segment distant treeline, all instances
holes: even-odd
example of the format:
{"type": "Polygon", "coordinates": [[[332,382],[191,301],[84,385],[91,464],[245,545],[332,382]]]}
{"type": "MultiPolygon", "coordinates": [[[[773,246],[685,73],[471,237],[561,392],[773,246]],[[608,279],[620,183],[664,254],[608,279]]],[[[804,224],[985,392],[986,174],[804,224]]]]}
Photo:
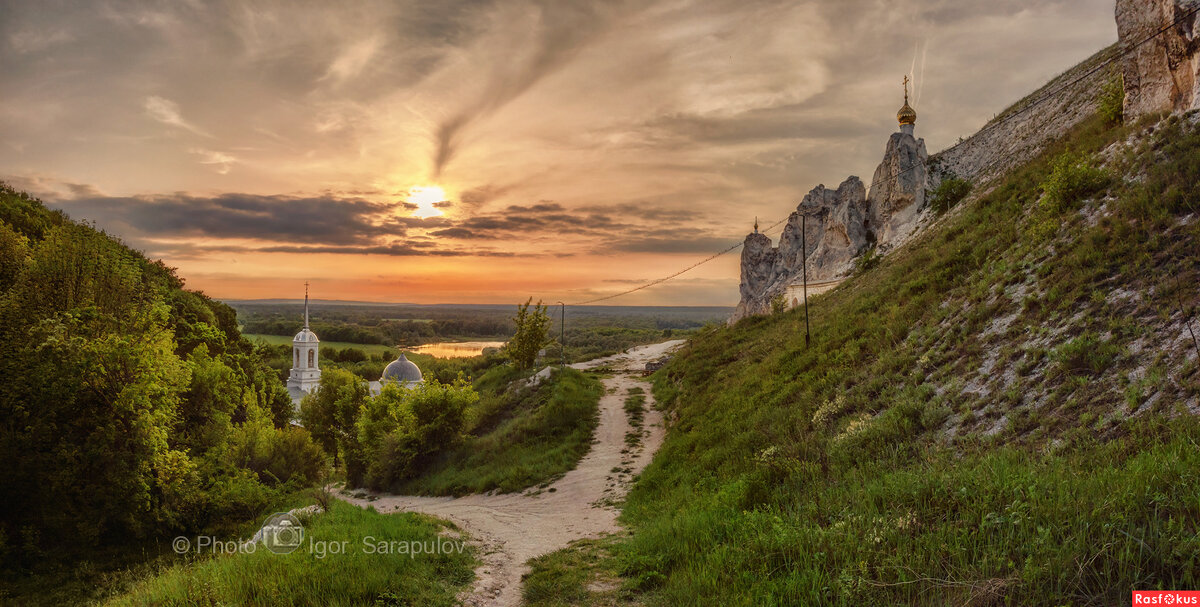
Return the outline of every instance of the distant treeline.
{"type": "MultiPolygon", "coordinates": [[[[311,322],[310,325],[323,341],[335,341],[366,344],[401,345],[416,345],[445,338],[466,337],[506,337],[512,334],[513,328],[510,319],[459,319],[428,321],[408,320],[382,320],[369,318],[359,322],[311,322]]],[[[301,321],[282,317],[252,318],[244,320],[243,329],[246,333],[287,336],[295,335],[303,325],[301,321]]]]}
{"type": "MultiPolygon", "coordinates": [[[[512,336],[515,329],[512,319],[516,305],[441,306],[328,303],[313,303],[310,312],[311,326],[323,341],[409,346],[455,338],[498,338],[502,340],[512,336]]],[[[624,340],[604,340],[624,330],[652,333],[659,333],[665,330],[689,330],[726,319],[731,311],[727,308],[617,307],[570,307],[565,314],[567,332],[583,332],[578,337],[597,345],[596,340],[612,342],[604,345],[615,347],[624,340]]],[[[231,302],[246,333],[285,336],[292,336],[302,327],[303,307],[295,303],[251,302],[231,302]]],[[[559,308],[552,308],[553,335],[557,336],[560,328],[559,308]]]]}

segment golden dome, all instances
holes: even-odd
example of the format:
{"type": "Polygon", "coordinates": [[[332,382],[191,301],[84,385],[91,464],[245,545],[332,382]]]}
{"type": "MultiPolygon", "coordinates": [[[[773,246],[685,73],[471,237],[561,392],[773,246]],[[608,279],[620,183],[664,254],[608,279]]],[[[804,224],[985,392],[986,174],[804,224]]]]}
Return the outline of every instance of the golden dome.
{"type": "Polygon", "coordinates": [[[905,101],[903,107],[898,111],[897,116],[900,125],[915,125],[917,116],[915,110],[909,105],[908,84],[909,80],[906,74],[904,79],[905,101]]]}

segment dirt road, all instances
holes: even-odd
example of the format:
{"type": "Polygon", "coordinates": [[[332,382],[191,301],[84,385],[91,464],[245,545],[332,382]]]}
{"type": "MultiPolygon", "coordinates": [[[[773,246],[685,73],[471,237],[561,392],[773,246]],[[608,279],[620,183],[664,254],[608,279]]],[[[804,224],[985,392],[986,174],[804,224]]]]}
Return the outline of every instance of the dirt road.
{"type": "Polygon", "coordinates": [[[610,505],[623,497],[633,476],[646,466],[661,443],[665,432],[661,414],[652,408],[653,401],[646,384],[639,377],[644,365],[683,344],[682,339],[632,349],[624,353],[571,366],[578,369],[609,368],[619,372],[603,380],[606,391],[599,404],[600,418],[592,447],[575,468],[545,490],[536,493],[478,494],[458,498],[380,495],[373,501],[342,496],[346,501],[362,506],[374,506],[379,512],[418,511],[453,521],[475,539],[482,564],[476,571],[476,580],[470,593],[461,597],[464,606],[518,606],[521,601],[520,581],[529,559],[562,548],[575,539],[596,537],[617,531],[617,509],[610,505]],[[623,407],[628,389],[640,385],[647,388],[647,405],[641,447],[624,455],[626,433],[632,430],[623,407]],[[613,472],[617,467],[630,472],[613,472]]]}

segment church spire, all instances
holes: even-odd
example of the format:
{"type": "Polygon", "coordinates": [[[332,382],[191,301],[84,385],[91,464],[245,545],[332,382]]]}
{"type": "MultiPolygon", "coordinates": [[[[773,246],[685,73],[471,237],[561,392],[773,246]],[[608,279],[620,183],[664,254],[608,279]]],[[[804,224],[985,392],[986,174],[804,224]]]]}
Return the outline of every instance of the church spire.
{"type": "Polygon", "coordinates": [[[897,114],[897,119],[902,127],[915,125],[917,115],[915,111],[909,104],[909,94],[908,85],[910,81],[906,74],[903,81],[904,89],[904,104],[897,114]]]}
{"type": "Polygon", "coordinates": [[[309,299],[308,290],[309,284],[307,280],[305,283],[305,294],[304,317],[304,328],[307,329],[309,328],[309,323],[308,300],[309,299]]]}

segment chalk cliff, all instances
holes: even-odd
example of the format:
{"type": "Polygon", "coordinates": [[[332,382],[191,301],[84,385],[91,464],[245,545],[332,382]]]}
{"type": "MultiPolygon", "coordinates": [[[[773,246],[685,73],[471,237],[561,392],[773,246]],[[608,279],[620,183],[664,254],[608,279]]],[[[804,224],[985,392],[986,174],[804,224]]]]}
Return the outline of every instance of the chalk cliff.
{"type": "Polygon", "coordinates": [[[889,249],[906,239],[915,227],[917,215],[925,206],[926,188],[928,181],[928,155],[923,139],[918,139],[906,132],[892,134],[888,142],[883,161],[875,172],[869,197],[870,209],[869,223],[882,250],[889,249]]]}
{"type": "Polygon", "coordinates": [[[1127,118],[1135,118],[1145,114],[1164,111],[1184,111],[1200,108],[1200,38],[1200,10],[1188,16],[1200,6],[1200,0],[1117,0],[1115,14],[1121,48],[1132,50],[1123,58],[1121,66],[1125,90],[1124,112],[1127,118]],[[1165,28],[1161,34],[1153,36],[1165,28]]]}
{"type": "Polygon", "coordinates": [[[909,128],[889,138],[883,161],[876,170],[869,196],[861,179],[852,175],[833,191],[820,184],[808,193],[790,216],[782,232],[778,247],[773,247],[771,239],[757,232],[748,235],[744,244],[741,262],[740,300],[731,322],[749,315],[770,313],[772,299],[802,279],[806,252],[809,282],[827,281],[845,275],[852,269],[855,258],[877,243],[885,248],[898,244],[912,232],[920,212],[925,206],[928,158],[923,140],[914,138],[909,128]]]}

